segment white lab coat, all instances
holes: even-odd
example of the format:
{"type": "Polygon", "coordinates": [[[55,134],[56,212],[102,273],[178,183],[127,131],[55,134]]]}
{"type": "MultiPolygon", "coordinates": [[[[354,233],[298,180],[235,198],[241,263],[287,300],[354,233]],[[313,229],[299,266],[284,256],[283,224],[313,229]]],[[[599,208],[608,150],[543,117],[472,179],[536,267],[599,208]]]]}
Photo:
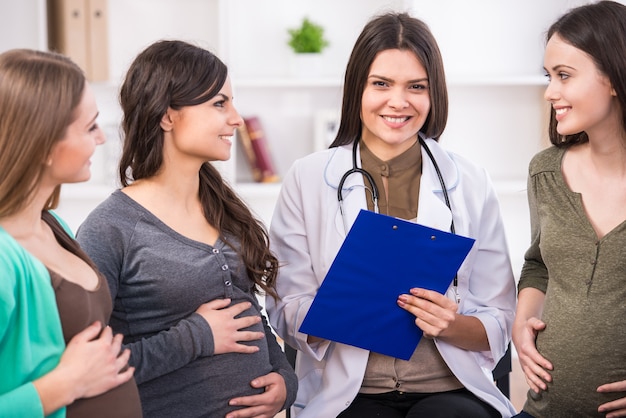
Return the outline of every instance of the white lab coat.
{"type": "MultiPolygon", "coordinates": [[[[368,359],[369,351],[335,342],[307,344],[307,335],[299,332],[299,328],[328,270],[346,235],[337,199],[337,186],[342,175],[352,167],[352,144],[315,153],[296,161],[286,175],[273,217],[270,230],[271,245],[281,264],[277,285],[280,302],[267,297],[266,305],[271,324],[284,340],[299,351],[296,366],[299,382],[298,396],[291,411],[299,418],[334,418],[352,402],[360,388],[368,359]]],[[[510,338],[516,300],[516,290],[497,199],[487,173],[459,156],[446,152],[435,140],[427,139],[427,143],[439,166],[446,183],[454,217],[456,233],[477,240],[458,273],[458,290],[461,300],[458,312],[479,318],[485,327],[490,345],[490,351],[470,352],[435,339],[436,346],[450,369],[465,387],[509,418],[516,411],[494,384],[491,371],[506,351],[510,338]]],[[[448,231],[451,223],[451,213],[445,203],[438,178],[432,162],[422,148],[423,171],[421,180],[417,223],[448,231]]],[[[355,174],[348,178],[343,187],[344,209],[350,227],[361,208],[367,208],[362,175],[355,174]]],[[[374,240],[372,245],[385,245],[374,240]]]]}

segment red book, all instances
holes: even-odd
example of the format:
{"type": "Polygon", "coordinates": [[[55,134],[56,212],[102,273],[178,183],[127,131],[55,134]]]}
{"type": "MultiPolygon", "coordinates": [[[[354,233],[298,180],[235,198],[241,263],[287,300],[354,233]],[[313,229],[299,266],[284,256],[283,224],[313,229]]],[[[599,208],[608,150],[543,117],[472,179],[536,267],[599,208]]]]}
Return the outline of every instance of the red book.
{"type": "Polygon", "coordinates": [[[269,146],[260,121],[258,117],[249,117],[244,119],[244,124],[238,130],[240,139],[253,174],[254,180],[258,182],[276,182],[280,180],[278,176],[269,150],[269,146]]]}

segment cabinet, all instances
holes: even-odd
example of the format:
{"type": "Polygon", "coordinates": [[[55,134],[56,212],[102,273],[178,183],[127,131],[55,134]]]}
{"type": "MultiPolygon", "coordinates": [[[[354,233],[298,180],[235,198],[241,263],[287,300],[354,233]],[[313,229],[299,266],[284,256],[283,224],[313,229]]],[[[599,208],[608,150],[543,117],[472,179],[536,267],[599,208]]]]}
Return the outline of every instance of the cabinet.
{"type": "MultiPolygon", "coordinates": [[[[98,149],[93,159],[93,178],[88,183],[64,186],[60,212],[75,229],[88,213],[116,187],[115,165],[119,148],[117,90],[127,67],[138,52],[156,39],[177,38],[193,42],[217,53],[229,66],[235,97],[235,104],[242,115],[257,115],[262,121],[279,174],[284,175],[293,161],[315,149],[315,116],[318,111],[340,112],[343,72],[354,41],[371,15],[388,10],[405,10],[427,22],[439,43],[444,58],[450,93],[450,118],[441,142],[448,148],[485,167],[493,179],[501,201],[515,272],[519,272],[529,236],[526,196],[526,172],[529,159],[548,143],[545,137],[548,109],[542,97],[545,84],[542,71],[544,33],[551,22],[564,11],[589,0],[529,0],[514,2],[483,0],[472,2],[461,0],[297,0],[108,0],[109,82],[94,84],[101,113],[100,122],[108,132],[108,143],[98,149]],[[324,26],[331,45],[323,53],[315,75],[293,74],[286,29],[297,26],[304,15],[324,26]]],[[[18,46],[45,47],[45,0],[25,0],[18,2],[7,2],[3,10],[21,18],[0,15],[0,50],[18,46]]],[[[265,222],[269,222],[280,184],[253,184],[245,158],[235,144],[230,161],[218,165],[226,178],[265,222]]]]}

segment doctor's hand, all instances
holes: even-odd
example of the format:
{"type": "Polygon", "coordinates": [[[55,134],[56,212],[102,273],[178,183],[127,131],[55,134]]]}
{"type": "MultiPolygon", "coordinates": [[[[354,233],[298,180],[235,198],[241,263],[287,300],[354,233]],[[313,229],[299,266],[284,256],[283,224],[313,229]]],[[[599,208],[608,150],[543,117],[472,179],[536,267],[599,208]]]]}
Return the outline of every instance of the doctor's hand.
{"type": "Polygon", "coordinates": [[[550,382],[552,378],[548,371],[553,369],[552,364],[544,357],[539,353],[536,347],[536,339],[539,332],[545,329],[545,323],[536,317],[531,317],[526,320],[518,316],[513,324],[512,337],[525,378],[531,390],[537,393],[547,388],[546,382],[550,382]]]}
{"type": "Polygon", "coordinates": [[[287,391],[284,379],[279,373],[272,372],[268,374],[257,378],[251,382],[251,386],[255,388],[265,388],[265,392],[261,394],[235,398],[230,401],[229,405],[246,406],[248,407],[227,414],[226,418],[245,418],[249,417],[268,418],[273,418],[282,408],[286,400],[287,395],[287,391]]]}
{"type": "Polygon", "coordinates": [[[485,351],[490,349],[485,329],[481,321],[477,317],[457,314],[458,306],[455,302],[438,292],[419,288],[412,288],[409,294],[399,295],[397,302],[400,307],[411,313],[416,317],[415,324],[423,331],[423,335],[427,338],[436,338],[454,345],[460,348],[472,351],[485,351]]]}
{"type": "MultiPolygon", "coordinates": [[[[622,417],[626,417],[626,398],[620,398],[613,401],[603,404],[598,408],[598,412],[606,414],[606,418],[622,417]]],[[[597,391],[602,393],[617,392],[626,392],[626,381],[620,381],[602,385],[597,388],[597,391]]]]}
{"type": "Polygon", "coordinates": [[[457,316],[458,305],[453,301],[441,294],[437,292],[420,288],[412,288],[409,294],[400,295],[397,302],[399,306],[411,313],[416,317],[415,324],[423,331],[423,335],[428,338],[435,338],[444,337],[451,327],[453,327],[457,316]]]}
{"type": "Polygon", "coordinates": [[[261,321],[260,316],[254,315],[236,317],[251,307],[251,302],[243,302],[230,306],[231,299],[217,299],[200,306],[195,312],[199,314],[206,320],[210,327],[213,335],[214,343],[214,354],[233,353],[254,353],[259,350],[258,346],[241,344],[241,342],[259,340],[265,337],[263,332],[244,331],[245,329],[261,321]]]}

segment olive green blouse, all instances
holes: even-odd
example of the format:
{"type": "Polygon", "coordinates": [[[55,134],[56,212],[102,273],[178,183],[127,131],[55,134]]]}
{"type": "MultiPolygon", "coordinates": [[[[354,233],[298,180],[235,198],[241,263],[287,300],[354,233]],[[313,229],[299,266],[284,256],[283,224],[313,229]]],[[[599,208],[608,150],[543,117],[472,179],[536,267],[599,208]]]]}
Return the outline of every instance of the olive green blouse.
{"type": "Polygon", "coordinates": [[[537,336],[538,351],[553,364],[552,381],[545,392],[538,395],[530,390],[523,410],[538,418],[549,418],[583,416],[587,417],[604,416],[596,411],[600,404],[626,396],[624,392],[599,394],[596,390],[601,384],[626,380],[626,221],[619,225],[599,240],[586,215],[580,194],[571,191],[562,175],[561,164],[565,150],[553,147],[541,152],[534,157],[529,166],[528,191],[531,222],[531,244],[526,254],[518,289],[533,287],[545,292],[545,303],[542,320],[546,323],[546,329],[537,336]]]}

